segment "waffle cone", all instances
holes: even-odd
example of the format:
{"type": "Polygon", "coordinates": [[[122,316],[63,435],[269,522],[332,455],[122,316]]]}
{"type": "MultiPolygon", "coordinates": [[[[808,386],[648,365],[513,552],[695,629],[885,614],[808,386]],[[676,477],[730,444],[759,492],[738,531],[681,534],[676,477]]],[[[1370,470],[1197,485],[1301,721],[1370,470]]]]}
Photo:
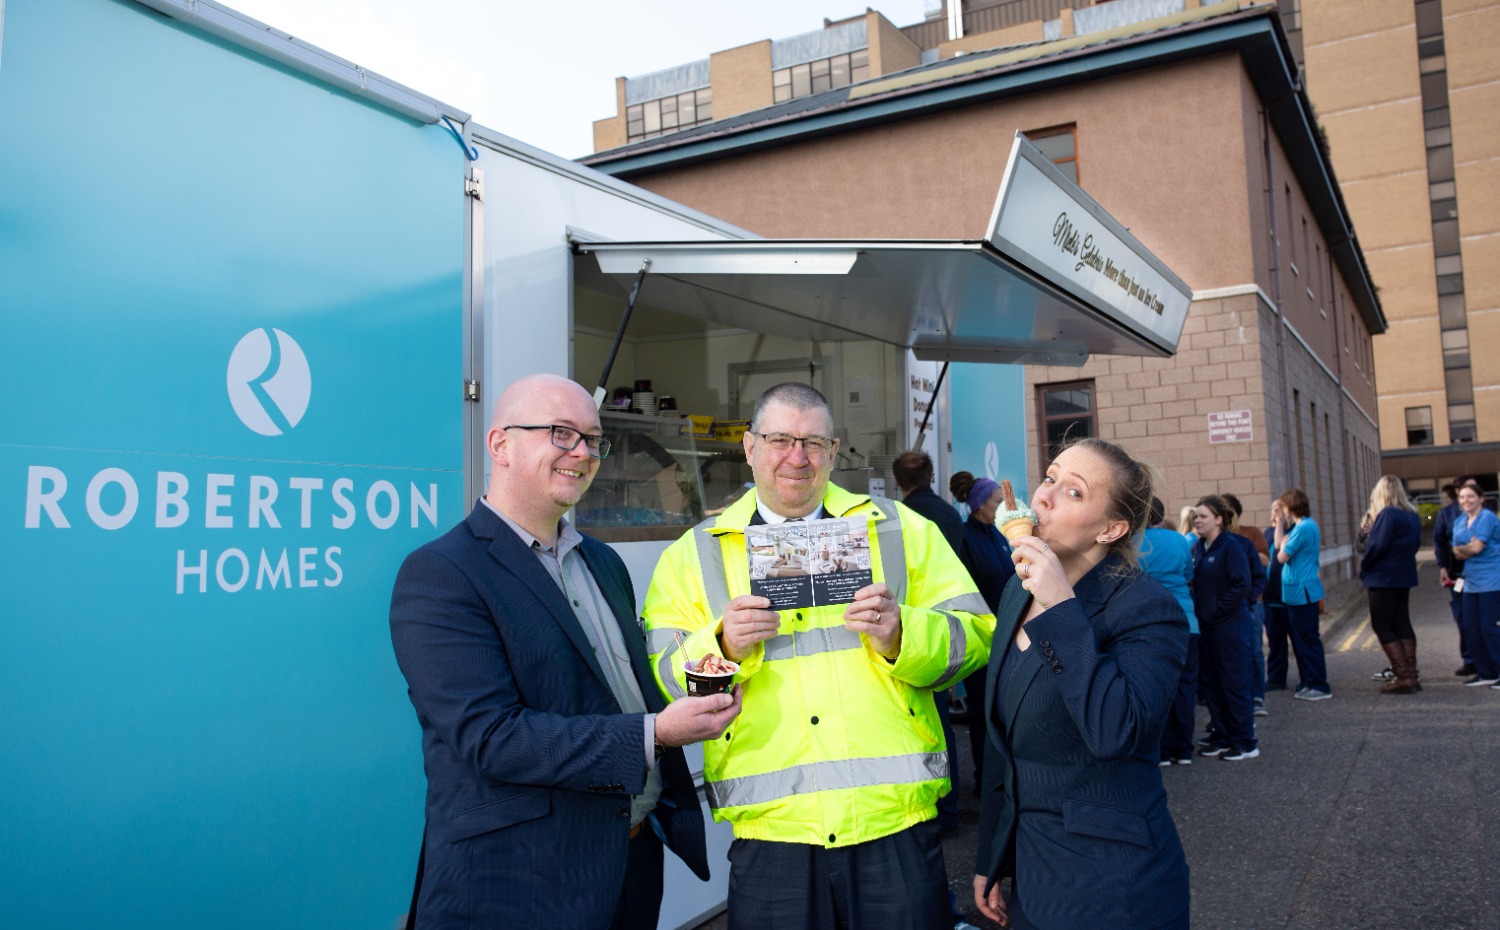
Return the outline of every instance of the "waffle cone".
{"type": "Polygon", "coordinates": [[[1008,541],[1013,541],[1020,537],[1032,535],[1035,527],[1035,521],[1029,518],[1021,517],[1007,521],[998,528],[1008,541]]]}

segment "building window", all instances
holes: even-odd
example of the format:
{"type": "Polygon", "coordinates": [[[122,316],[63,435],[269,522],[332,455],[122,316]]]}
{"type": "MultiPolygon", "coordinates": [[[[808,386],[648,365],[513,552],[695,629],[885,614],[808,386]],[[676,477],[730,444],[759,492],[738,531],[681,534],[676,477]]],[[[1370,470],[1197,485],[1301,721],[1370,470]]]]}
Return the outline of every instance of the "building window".
{"type": "Polygon", "coordinates": [[[1043,469],[1058,453],[1067,441],[1097,436],[1093,380],[1045,385],[1038,387],[1044,455],[1043,469]]]}
{"type": "Polygon", "coordinates": [[[1079,183],[1078,157],[1076,131],[1075,124],[1024,132],[1028,139],[1067,176],[1076,184],[1079,183]]]}
{"type": "Polygon", "coordinates": [[[868,48],[856,51],[773,71],[773,98],[777,103],[814,94],[860,82],[869,78],[868,48]]]}
{"type": "Polygon", "coordinates": [[[627,142],[633,143],[712,121],[712,100],[710,88],[701,88],[627,107],[627,142]]]}
{"type": "Polygon", "coordinates": [[[1444,365],[1445,369],[1470,368],[1469,343],[1467,328],[1441,332],[1441,339],[1444,365]]]}
{"type": "Polygon", "coordinates": [[[1432,422],[1432,410],[1430,406],[1405,408],[1407,442],[1408,446],[1434,445],[1434,436],[1432,422]]]}
{"type": "Polygon", "coordinates": [[[1477,431],[1475,422],[1474,405],[1470,404],[1450,404],[1448,409],[1449,427],[1449,437],[1451,443],[1468,443],[1477,441],[1477,431]]]}

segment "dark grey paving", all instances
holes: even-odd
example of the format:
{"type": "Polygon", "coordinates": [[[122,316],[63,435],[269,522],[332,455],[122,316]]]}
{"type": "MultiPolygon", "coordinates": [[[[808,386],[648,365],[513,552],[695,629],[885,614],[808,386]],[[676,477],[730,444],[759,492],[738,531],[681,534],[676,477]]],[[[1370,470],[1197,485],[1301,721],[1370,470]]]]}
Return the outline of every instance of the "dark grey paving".
{"type": "MultiPolygon", "coordinates": [[[[1500,812],[1500,692],[1464,686],[1452,673],[1459,663],[1456,632],[1432,563],[1425,563],[1412,601],[1424,691],[1414,696],[1384,696],[1369,675],[1387,663],[1369,632],[1364,610],[1354,609],[1324,634],[1335,698],[1315,703],[1295,701],[1289,691],[1269,694],[1270,716],[1258,720],[1262,757],[1238,764],[1199,758],[1190,766],[1162,770],[1170,802],[1192,868],[1193,926],[1210,930],[1500,930],[1500,812]]],[[[970,887],[978,810],[967,783],[962,796],[963,829],[944,846],[952,887],[971,922],[988,929],[993,925],[974,916],[970,887]]],[[[701,926],[714,930],[727,926],[723,915],[701,926]]],[[[958,737],[967,760],[967,731],[960,725],[958,737]]]]}

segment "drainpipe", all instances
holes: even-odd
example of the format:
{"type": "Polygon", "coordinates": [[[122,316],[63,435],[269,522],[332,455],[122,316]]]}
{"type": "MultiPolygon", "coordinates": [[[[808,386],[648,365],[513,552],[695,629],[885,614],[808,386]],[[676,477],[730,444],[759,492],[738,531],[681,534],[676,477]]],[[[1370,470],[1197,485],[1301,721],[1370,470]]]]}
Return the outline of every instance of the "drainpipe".
{"type": "MultiPolygon", "coordinates": [[[[1340,315],[1336,302],[1329,300],[1333,307],[1336,364],[1335,369],[1339,391],[1338,418],[1341,433],[1344,437],[1344,464],[1343,469],[1346,486],[1346,510],[1347,518],[1344,524],[1345,531],[1355,525],[1356,518],[1354,512],[1356,497],[1351,461],[1352,453],[1350,446],[1352,439],[1347,431],[1346,410],[1346,400],[1344,396],[1343,350],[1340,335],[1340,315]]],[[[1336,266],[1333,260],[1333,246],[1330,246],[1325,257],[1328,267],[1328,281],[1331,289],[1336,293],[1336,266]]],[[[1340,242],[1340,246],[1347,242],[1347,238],[1340,242]]]]}
{"type": "Polygon", "coordinates": [[[1276,205],[1276,186],[1274,182],[1269,111],[1279,100],[1261,109],[1264,165],[1266,176],[1266,192],[1271,250],[1272,296],[1277,319],[1276,332],[1276,350],[1278,377],[1281,389],[1283,412],[1282,439],[1284,462],[1285,490],[1294,486],[1294,459],[1291,435],[1292,419],[1294,415],[1287,375],[1285,341],[1285,320],[1280,267],[1281,267],[1276,205]]]}

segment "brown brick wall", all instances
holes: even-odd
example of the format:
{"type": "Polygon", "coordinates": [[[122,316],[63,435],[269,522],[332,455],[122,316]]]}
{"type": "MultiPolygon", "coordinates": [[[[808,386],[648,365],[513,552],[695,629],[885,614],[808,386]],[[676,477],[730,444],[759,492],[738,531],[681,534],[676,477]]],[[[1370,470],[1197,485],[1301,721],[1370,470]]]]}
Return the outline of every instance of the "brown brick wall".
{"type": "Polygon", "coordinates": [[[918,66],[921,62],[921,49],[880,13],[872,9],[867,12],[866,17],[870,72],[871,77],[886,75],[918,66]]]}
{"type": "Polygon", "coordinates": [[[773,105],[774,100],[771,63],[772,42],[768,39],[712,54],[710,58],[710,80],[713,98],[713,115],[716,120],[773,105]]]}
{"type": "Polygon", "coordinates": [[[594,151],[598,152],[622,146],[627,143],[628,133],[626,114],[626,78],[620,76],[616,81],[616,98],[617,112],[614,117],[598,120],[593,123],[593,137],[594,151]]]}

